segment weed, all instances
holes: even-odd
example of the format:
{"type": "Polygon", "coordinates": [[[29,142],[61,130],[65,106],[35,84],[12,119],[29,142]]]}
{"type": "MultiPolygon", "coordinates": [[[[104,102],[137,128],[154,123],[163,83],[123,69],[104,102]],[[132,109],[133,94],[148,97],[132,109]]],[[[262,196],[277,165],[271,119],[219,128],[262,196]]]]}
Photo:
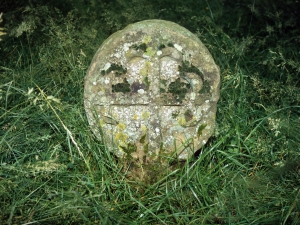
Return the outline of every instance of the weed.
{"type": "MultiPolygon", "coordinates": [[[[10,10],[2,14],[1,31],[8,34],[1,36],[0,76],[0,224],[7,224],[216,224],[299,224],[300,210],[299,198],[300,128],[299,105],[300,101],[299,76],[299,1],[241,0],[236,2],[214,0],[186,1],[169,0],[157,1],[118,0],[110,2],[84,1],[32,1],[27,5],[21,0],[13,4],[3,1],[10,10]],[[86,71],[96,50],[109,35],[130,23],[153,18],[171,20],[184,26],[196,34],[208,48],[221,70],[222,75],[221,98],[218,104],[217,125],[215,132],[208,142],[196,155],[185,162],[170,160],[170,165],[149,165],[153,170],[146,183],[127,179],[125,165],[106,149],[105,145],[95,137],[89,128],[83,105],[83,82],[86,71]]],[[[127,91],[126,79],[123,86],[115,86],[116,91],[127,91]]],[[[183,65],[181,73],[196,69],[183,65]]],[[[127,70],[114,64],[120,74],[127,70]]],[[[180,82],[173,82],[171,89],[176,90],[180,82]]],[[[199,127],[197,136],[201,134],[206,124],[199,127]]],[[[143,51],[148,50],[143,46],[135,46],[143,51]]],[[[191,113],[187,112],[184,120],[189,119],[191,113]]],[[[179,92],[176,97],[183,99],[179,92]]],[[[161,90],[166,87],[161,83],[161,90]]],[[[145,82],[149,83],[146,75],[145,82]]],[[[186,84],[185,89],[191,88],[186,84]]]]}

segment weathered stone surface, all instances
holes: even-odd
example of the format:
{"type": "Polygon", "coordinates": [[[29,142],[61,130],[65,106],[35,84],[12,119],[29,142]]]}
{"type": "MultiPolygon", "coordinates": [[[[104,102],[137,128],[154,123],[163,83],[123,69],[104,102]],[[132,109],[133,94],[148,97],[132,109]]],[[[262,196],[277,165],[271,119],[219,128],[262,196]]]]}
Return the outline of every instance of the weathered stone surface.
{"type": "Polygon", "coordinates": [[[219,96],[220,75],[219,70],[207,49],[197,37],[186,29],[174,23],[161,20],[146,20],[128,26],[124,29],[113,34],[103,43],[95,55],[86,76],[85,85],[84,102],[89,123],[95,135],[104,141],[108,149],[121,158],[137,159],[143,163],[148,163],[166,157],[171,158],[186,159],[206,143],[213,131],[215,122],[216,107],[219,96]]]}

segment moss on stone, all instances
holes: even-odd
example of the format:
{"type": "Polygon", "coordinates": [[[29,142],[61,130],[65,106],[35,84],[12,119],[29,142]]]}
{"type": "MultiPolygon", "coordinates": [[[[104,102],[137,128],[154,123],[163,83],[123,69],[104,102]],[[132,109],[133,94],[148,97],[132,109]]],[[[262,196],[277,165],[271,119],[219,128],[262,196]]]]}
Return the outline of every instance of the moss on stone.
{"type": "Polygon", "coordinates": [[[178,117],[179,113],[178,109],[177,111],[173,112],[172,115],[173,120],[174,119],[178,117]]]}
{"type": "Polygon", "coordinates": [[[148,90],[150,85],[150,82],[148,76],[145,76],[144,81],[146,86],[146,90],[148,90]]]}
{"type": "Polygon", "coordinates": [[[130,85],[127,80],[128,79],[124,78],[124,83],[119,83],[115,85],[112,85],[112,92],[119,92],[126,93],[131,92],[130,85]]]}
{"type": "Polygon", "coordinates": [[[140,143],[143,144],[145,143],[146,135],[145,133],[140,139],[140,143]]]}
{"type": "Polygon", "coordinates": [[[121,65],[114,63],[112,63],[110,67],[106,70],[101,70],[101,75],[105,75],[108,74],[113,71],[115,72],[115,76],[118,77],[126,73],[127,73],[127,69],[125,68],[121,65]]]}
{"type": "Polygon", "coordinates": [[[145,43],[143,43],[139,45],[135,44],[130,47],[134,48],[136,50],[143,50],[141,51],[145,52],[147,48],[147,44],[145,43]]]}
{"type": "Polygon", "coordinates": [[[205,80],[203,83],[203,87],[202,88],[199,92],[200,94],[209,93],[210,91],[210,86],[209,82],[205,80]]]}
{"type": "Polygon", "coordinates": [[[203,131],[207,125],[208,124],[203,124],[199,126],[197,132],[197,137],[199,138],[202,134],[203,131]]]}
{"type": "Polygon", "coordinates": [[[163,44],[161,44],[158,46],[158,50],[162,50],[163,49],[167,47],[163,44]]]}
{"type": "Polygon", "coordinates": [[[170,42],[166,45],[169,47],[174,47],[174,44],[171,42],[170,42]]]}
{"type": "Polygon", "coordinates": [[[181,103],[182,103],[182,101],[185,97],[187,93],[189,88],[190,88],[190,84],[185,83],[180,81],[180,78],[178,78],[173,82],[171,82],[168,88],[168,92],[173,94],[173,95],[176,99],[177,100],[181,103]]]}
{"type": "Polygon", "coordinates": [[[166,89],[162,88],[160,88],[160,92],[163,93],[167,92],[166,91],[166,89]]]}
{"type": "Polygon", "coordinates": [[[202,73],[198,68],[191,64],[187,61],[182,61],[182,65],[179,65],[178,69],[180,74],[180,76],[185,77],[186,75],[186,73],[194,73],[201,77],[203,81],[204,79],[204,77],[202,73]]]}

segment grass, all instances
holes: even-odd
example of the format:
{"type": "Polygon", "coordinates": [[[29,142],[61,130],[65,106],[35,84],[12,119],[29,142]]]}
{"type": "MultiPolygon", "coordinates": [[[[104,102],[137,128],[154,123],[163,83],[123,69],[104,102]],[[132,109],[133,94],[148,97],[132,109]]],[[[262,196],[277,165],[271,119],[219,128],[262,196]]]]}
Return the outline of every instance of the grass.
{"type": "Polygon", "coordinates": [[[63,6],[54,1],[53,5],[39,5],[33,1],[31,6],[25,10],[17,7],[3,15],[6,35],[2,36],[0,62],[0,224],[197,224],[300,224],[300,168],[300,123],[299,52],[296,48],[299,44],[296,10],[297,1],[286,2],[284,7],[265,1],[250,1],[250,5],[244,1],[234,4],[223,1],[201,1],[196,6],[193,2],[167,1],[132,1],[131,5],[125,0],[93,6],[95,10],[88,8],[96,2],[70,1],[63,6]],[[97,48],[110,34],[132,22],[153,18],[170,20],[185,26],[197,35],[209,49],[221,70],[221,98],[218,104],[217,125],[215,132],[206,145],[190,160],[147,183],[135,182],[126,178],[124,165],[108,152],[103,144],[94,137],[88,125],[83,105],[83,84],[86,71],[97,48]],[[15,24],[11,20],[19,10],[23,12],[15,24]],[[136,9],[133,13],[130,8],[133,3],[136,9]]]}

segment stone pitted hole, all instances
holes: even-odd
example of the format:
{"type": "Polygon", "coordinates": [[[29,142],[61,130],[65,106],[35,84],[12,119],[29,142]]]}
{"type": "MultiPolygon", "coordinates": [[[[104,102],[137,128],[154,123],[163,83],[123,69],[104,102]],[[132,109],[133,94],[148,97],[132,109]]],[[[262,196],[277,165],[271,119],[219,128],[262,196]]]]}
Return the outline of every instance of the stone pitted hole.
{"type": "Polygon", "coordinates": [[[130,25],[124,29],[113,34],[103,43],[95,55],[86,76],[84,94],[84,102],[88,120],[94,134],[105,143],[107,149],[122,159],[129,159],[140,163],[137,167],[154,163],[164,164],[171,159],[185,160],[191,156],[206,143],[213,131],[215,124],[216,107],[219,96],[220,75],[219,70],[208,50],[196,36],[184,28],[174,23],[161,20],[147,20],[130,25]]]}

